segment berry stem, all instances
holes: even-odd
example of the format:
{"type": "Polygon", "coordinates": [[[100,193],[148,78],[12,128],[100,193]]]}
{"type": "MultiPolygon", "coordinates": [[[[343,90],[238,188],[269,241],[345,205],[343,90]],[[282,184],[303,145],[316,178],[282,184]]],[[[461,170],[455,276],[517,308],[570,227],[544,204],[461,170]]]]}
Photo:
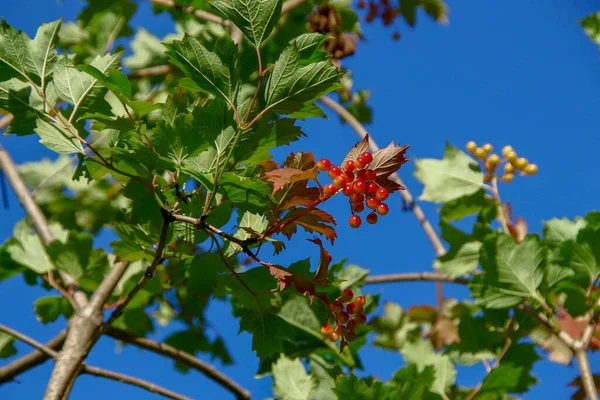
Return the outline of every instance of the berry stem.
{"type": "Polygon", "coordinates": [[[492,193],[497,206],[497,210],[500,222],[505,233],[510,234],[510,232],[508,228],[508,224],[507,217],[502,206],[502,202],[500,196],[498,188],[497,178],[494,176],[491,181],[492,185],[492,193]]]}

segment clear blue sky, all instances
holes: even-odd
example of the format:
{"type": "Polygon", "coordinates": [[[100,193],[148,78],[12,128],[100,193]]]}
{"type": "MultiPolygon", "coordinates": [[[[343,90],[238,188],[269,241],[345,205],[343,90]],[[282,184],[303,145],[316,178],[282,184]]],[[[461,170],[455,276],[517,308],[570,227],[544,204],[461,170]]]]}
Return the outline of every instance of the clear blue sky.
{"type": "MultiPolygon", "coordinates": [[[[600,52],[584,35],[577,20],[600,7],[592,0],[515,0],[499,2],[450,1],[450,26],[437,26],[421,15],[416,31],[400,25],[403,38],[399,43],[391,41],[391,31],[376,24],[363,26],[368,41],[360,42],[356,56],[344,62],[353,70],[356,88],[371,88],[375,122],[368,128],[380,145],[392,141],[411,145],[410,157],[440,157],[446,140],[461,147],[468,141],[491,142],[497,148],[509,143],[541,168],[536,177],[519,179],[501,187],[503,198],[510,201],[516,214],[527,218],[531,232],[541,230],[541,221],[556,217],[583,215],[600,204],[598,112],[600,108],[600,52]]],[[[430,270],[435,254],[413,215],[399,212],[399,196],[390,200],[392,212],[376,226],[354,231],[346,226],[347,212],[330,203],[329,208],[340,220],[339,238],[331,252],[335,259],[345,258],[376,273],[430,270]]],[[[174,371],[171,361],[131,347],[116,349],[113,339],[102,339],[88,358],[90,363],[142,377],[198,399],[232,398],[228,393],[195,371],[186,376],[174,371]]],[[[225,338],[236,364],[222,369],[252,391],[257,400],[270,395],[270,378],[253,379],[258,362],[251,350],[249,335],[237,336],[238,326],[222,302],[212,305],[207,318],[225,338]]],[[[46,292],[26,286],[19,276],[0,284],[0,321],[45,342],[64,326],[64,320],[42,327],[36,320],[31,303],[46,292]]],[[[83,3],[75,1],[18,0],[0,11],[10,24],[33,35],[38,25],[62,17],[73,21],[83,3]]],[[[317,156],[339,161],[358,137],[333,114],[330,120],[310,121],[304,125],[309,137],[297,143],[294,148],[314,151],[317,156]]],[[[523,398],[566,398],[573,391],[565,386],[577,373],[575,368],[538,362],[534,371],[541,384],[523,398]]],[[[72,399],[153,399],[158,397],[122,384],[85,376],[76,383],[72,399]]],[[[49,363],[19,377],[20,382],[0,386],[1,399],[40,399],[52,367],[49,363]]],[[[434,302],[434,285],[423,283],[368,287],[371,292],[383,292],[385,299],[407,306],[434,302]]],[[[361,353],[368,372],[387,380],[402,363],[398,353],[367,349],[361,353]]],[[[0,139],[19,163],[53,156],[32,137],[4,137],[0,139]]],[[[152,16],[149,5],[143,2],[132,24],[135,29],[143,27],[161,36],[173,30],[169,20],[152,16]]],[[[24,215],[11,191],[9,211],[0,209],[0,243],[11,234],[13,224],[24,215]]],[[[282,263],[301,259],[315,247],[300,242],[290,245],[282,263]]],[[[459,383],[474,385],[483,377],[483,366],[459,371],[459,383]]],[[[409,163],[401,170],[410,190],[418,195],[422,189],[412,176],[413,164],[409,163]]],[[[436,206],[423,205],[431,221],[437,225],[436,206]]],[[[448,295],[465,296],[465,289],[447,286],[448,295]]],[[[592,370],[600,373],[600,357],[592,357],[592,370]]],[[[164,337],[170,331],[158,328],[156,338],[164,337]]],[[[29,351],[27,346],[18,344],[20,352],[29,351]]]]}

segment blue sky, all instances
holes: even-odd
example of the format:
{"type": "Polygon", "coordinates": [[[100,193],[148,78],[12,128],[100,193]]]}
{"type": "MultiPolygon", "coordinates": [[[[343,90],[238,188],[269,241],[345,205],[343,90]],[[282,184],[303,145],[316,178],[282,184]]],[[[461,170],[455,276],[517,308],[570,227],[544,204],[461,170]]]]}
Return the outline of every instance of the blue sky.
{"type": "MultiPolygon", "coordinates": [[[[599,206],[600,186],[597,153],[600,143],[596,119],[600,104],[600,54],[596,45],[586,38],[577,21],[599,7],[595,1],[512,0],[501,2],[470,2],[450,1],[450,26],[438,26],[421,14],[415,31],[400,24],[403,40],[392,42],[391,31],[376,24],[364,25],[366,41],[360,42],[356,56],[343,61],[354,73],[355,87],[373,89],[370,103],[374,109],[374,123],[367,128],[381,146],[393,140],[410,146],[410,158],[441,157],[446,141],[462,147],[467,141],[490,142],[497,148],[509,144],[541,168],[537,176],[517,179],[510,185],[501,185],[501,195],[512,204],[515,215],[526,217],[530,231],[540,231],[543,219],[580,216],[599,206]]],[[[344,258],[376,273],[404,272],[430,270],[435,253],[413,215],[399,211],[399,195],[389,200],[391,212],[374,227],[352,230],[346,226],[347,211],[334,201],[327,207],[340,221],[338,242],[330,251],[336,259],[344,258]]],[[[102,339],[88,358],[90,363],[151,380],[194,398],[233,398],[216,384],[196,372],[184,375],[174,371],[171,361],[131,347],[117,349],[112,339],[102,339]]],[[[236,364],[222,369],[250,390],[256,399],[270,396],[270,379],[254,379],[257,361],[250,349],[251,338],[244,334],[237,336],[238,326],[222,302],[210,307],[208,319],[225,338],[236,364]]],[[[45,292],[25,285],[20,276],[0,283],[1,321],[43,342],[53,336],[64,326],[64,319],[44,327],[36,321],[31,303],[45,292]]],[[[358,137],[333,114],[329,120],[308,121],[303,127],[309,136],[293,146],[293,150],[307,150],[339,162],[358,137]]],[[[73,21],[83,2],[69,1],[19,0],[19,7],[4,7],[0,14],[11,24],[33,36],[39,24],[60,18],[73,21]]],[[[566,398],[573,391],[565,386],[577,373],[576,368],[541,362],[533,370],[541,383],[523,398],[566,398]]],[[[119,383],[83,375],[74,387],[72,399],[138,398],[151,400],[158,397],[119,383]]],[[[398,302],[404,306],[434,302],[433,283],[380,285],[367,288],[370,293],[382,293],[385,300],[398,302]]],[[[19,377],[19,382],[0,386],[0,399],[41,398],[52,366],[48,363],[19,377]]],[[[18,163],[54,156],[32,137],[5,137],[0,138],[18,163]]],[[[367,349],[361,353],[368,372],[387,380],[402,363],[398,353],[367,349]]],[[[131,25],[136,29],[143,27],[161,36],[173,30],[169,19],[154,17],[144,1],[131,25]]],[[[9,210],[0,209],[0,243],[11,234],[13,224],[24,215],[11,191],[9,210]]],[[[307,250],[316,254],[313,247],[297,242],[290,245],[282,263],[305,258],[307,250]]],[[[475,385],[483,376],[483,366],[459,371],[459,383],[475,385]]],[[[415,196],[422,188],[412,175],[413,165],[410,161],[400,173],[415,196]]],[[[433,224],[437,226],[436,205],[422,204],[433,224]]],[[[447,295],[464,297],[466,290],[446,285],[447,295]]],[[[600,371],[600,357],[592,357],[592,370],[600,371]]],[[[156,338],[164,337],[171,330],[157,329],[156,338]]],[[[20,351],[30,351],[26,345],[18,344],[20,351]]],[[[290,151],[288,147],[277,154],[282,157],[290,151]]]]}

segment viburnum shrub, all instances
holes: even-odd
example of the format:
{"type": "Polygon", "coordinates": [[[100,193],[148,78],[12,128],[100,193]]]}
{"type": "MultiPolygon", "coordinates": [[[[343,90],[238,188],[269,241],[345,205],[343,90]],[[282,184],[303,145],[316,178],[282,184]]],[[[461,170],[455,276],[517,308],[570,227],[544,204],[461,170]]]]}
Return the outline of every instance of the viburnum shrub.
{"type": "MultiPolygon", "coordinates": [[[[0,281],[17,276],[48,294],[33,301],[36,318],[43,324],[62,324],[67,327],[46,345],[0,322],[0,357],[8,360],[0,369],[0,385],[30,378],[17,376],[53,357],[54,361],[44,399],[61,400],[86,382],[75,380],[85,373],[133,385],[172,399],[189,398],[152,382],[88,364],[88,356],[102,336],[173,359],[179,371],[197,370],[239,399],[250,399],[249,390],[197,356],[200,352],[226,366],[234,361],[259,367],[248,376],[272,376],[275,399],[510,399],[528,392],[537,381],[532,372],[536,362],[577,363],[581,374],[571,381],[575,399],[597,397],[598,372],[591,369],[587,353],[599,349],[600,213],[592,211],[582,218],[547,220],[541,233],[529,233],[525,217],[515,217],[497,182],[510,182],[518,175],[535,175],[539,168],[509,146],[494,154],[492,144],[467,143],[467,153],[448,144],[442,159],[415,158],[415,176],[424,188],[418,200],[439,205],[439,229],[435,229],[398,174],[407,159],[408,144],[378,148],[363,126],[371,121],[367,90],[356,90],[342,60],[359,52],[360,18],[348,1],[255,0],[149,0],[156,12],[168,14],[176,24],[176,32],[161,39],[140,27],[134,35],[131,20],[138,4],[130,0],[87,1],[76,22],[55,21],[41,25],[33,39],[3,20],[0,25],[0,129],[17,136],[37,135],[41,144],[58,154],[58,158],[15,166],[8,151],[0,145],[0,168],[27,213],[0,248],[0,281]],[[400,204],[414,213],[434,247],[433,271],[400,272],[386,276],[334,258],[331,252],[338,237],[336,218],[363,232],[377,232],[380,217],[401,221],[400,204]],[[273,152],[308,135],[297,120],[324,117],[322,104],[336,113],[362,137],[341,160],[330,160],[325,150],[273,152]],[[207,321],[206,308],[215,301],[226,301],[242,332],[251,336],[257,363],[235,359],[218,330],[207,321]],[[436,303],[401,307],[368,290],[372,283],[435,281],[436,303]],[[402,355],[405,364],[387,382],[368,375],[360,356],[374,346],[402,355]],[[318,256],[289,263],[276,256],[290,247],[305,245],[318,256]],[[442,283],[465,286],[469,294],[459,298],[444,297],[442,283]],[[457,374],[459,367],[481,373],[482,382],[465,384],[457,374]],[[341,195],[349,205],[329,212],[328,200],[341,195]],[[18,354],[15,339],[39,349],[31,354],[18,354]],[[158,324],[169,328],[166,338],[153,339],[158,324]]],[[[400,15],[412,27],[419,8],[439,22],[447,20],[447,7],[441,0],[383,1],[357,3],[369,22],[379,17],[388,26],[400,15]]],[[[600,13],[582,20],[587,33],[596,39],[600,13]]],[[[389,253],[394,260],[396,252],[359,244],[356,251],[389,253]]],[[[400,139],[410,143],[410,132],[400,139]]]]}

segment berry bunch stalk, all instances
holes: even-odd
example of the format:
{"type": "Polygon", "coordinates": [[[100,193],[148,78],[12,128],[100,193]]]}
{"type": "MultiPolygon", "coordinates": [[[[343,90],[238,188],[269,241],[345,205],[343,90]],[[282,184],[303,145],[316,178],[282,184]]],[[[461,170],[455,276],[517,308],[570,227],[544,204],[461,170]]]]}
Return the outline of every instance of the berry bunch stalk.
{"type": "Polygon", "coordinates": [[[376,170],[367,168],[373,160],[372,154],[368,152],[364,152],[354,160],[348,160],[340,167],[334,165],[327,159],[321,159],[317,164],[317,168],[323,172],[327,172],[329,177],[333,179],[333,183],[325,185],[323,189],[323,194],[330,197],[340,192],[349,198],[349,203],[352,214],[349,219],[349,225],[353,228],[359,228],[362,224],[362,218],[357,214],[362,212],[367,208],[373,210],[367,215],[366,219],[369,224],[376,224],[378,221],[378,215],[383,216],[389,212],[389,206],[382,202],[389,197],[389,191],[376,182],[377,176],[376,170]]]}
{"type": "Polygon", "coordinates": [[[337,342],[341,338],[349,344],[358,338],[355,332],[358,326],[367,322],[367,318],[363,313],[366,301],[363,296],[354,297],[353,291],[349,289],[344,289],[339,297],[329,305],[330,311],[323,326],[321,328],[321,335],[328,338],[333,342],[337,342]],[[329,324],[329,320],[332,315],[335,321],[335,327],[329,324]]]}

